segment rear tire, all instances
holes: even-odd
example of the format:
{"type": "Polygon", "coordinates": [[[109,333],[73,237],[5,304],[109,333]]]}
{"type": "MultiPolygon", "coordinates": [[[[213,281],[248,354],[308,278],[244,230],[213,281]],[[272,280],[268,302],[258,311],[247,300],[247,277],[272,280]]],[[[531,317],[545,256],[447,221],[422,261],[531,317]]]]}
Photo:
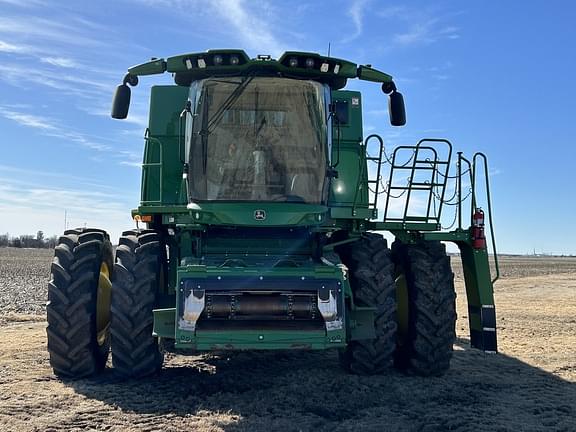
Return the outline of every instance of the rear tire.
{"type": "Polygon", "coordinates": [[[153,336],[153,310],[161,281],[161,269],[165,260],[165,249],[158,233],[151,230],[144,230],[140,232],[132,231],[124,232],[120,239],[116,254],[116,261],[114,272],[111,311],[111,342],[113,366],[118,374],[125,377],[141,377],[158,372],[162,368],[163,356],[159,348],[157,338],[153,336]]]}
{"type": "Polygon", "coordinates": [[[378,234],[366,233],[360,240],[338,250],[340,257],[349,270],[349,277],[356,305],[376,308],[374,315],[374,324],[376,337],[372,339],[350,341],[346,347],[339,352],[340,362],[343,368],[353,373],[364,375],[384,374],[393,364],[393,355],[396,343],[396,331],[397,327],[395,318],[396,308],[395,298],[394,265],[391,259],[391,253],[384,238],[378,234]]]}
{"type": "Polygon", "coordinates": [[[396,241],[391,245],[398,274],[404,276],[405,284],[404,288],[407,296],[407,328],[405,334],[398,339],[398,347],[396,355],[396,365],[408,372],[423,376],[439,376],[445,373],[449,368],[456,336],[455,331],[456,316],[455,305],[456,296],[449,258],[446,254],[444,245],[438,241],[424,241],[414,244],[406,244],[396,241]]]}
{"type": "Polygon", "coordinates": [[[51,268],[51,279],[48,286],[47,321],[48,321],[47,334],[50,363],[56,375],[71,378],[81,378],[100,372],[105,366],[109,351],[110,272],[113,268],[113,251],[108,235],[105,231],[94,229],[75,229],[65,231],[64,235],[59,238],[51,268]]]}

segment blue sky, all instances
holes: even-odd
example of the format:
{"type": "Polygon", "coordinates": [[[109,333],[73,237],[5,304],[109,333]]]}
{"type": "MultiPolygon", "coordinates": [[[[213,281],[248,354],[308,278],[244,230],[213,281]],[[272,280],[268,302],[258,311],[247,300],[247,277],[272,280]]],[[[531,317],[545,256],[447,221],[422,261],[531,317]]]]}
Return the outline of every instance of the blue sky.
{"type": "Polygon", "coordinates": [[[2,135],[0,166],[0,231],[16,235],[42,230],[49,235],[62,232],[66,208],[70,226],[90,225],[108,229],[113,238],[132,225],[129,210],[138,205],[142,136],[146,125],[148,89],[152,84],[170,83],[170,76],[144,77],[134,91],[130,115],[125,122],[109,118],[111,95],[129,66],[160,57],[215,48],[243,48],[251,56],[268,53],[276,57],[286,50],[325,52],[330,42],[332,55],[377,68],[393,75],[407,102],[408,126],[394,129],[387,122],[386,99],[375,84],[351,83],[350,88],[363,90],[366,133],[381,133],[388,147],[413,143],[420,137],[446,137],[467,155],[480,150],[489,156],[497,239],[500,252],[576,254],[576,200],[574,170],[576,159],[576,55],[576,6],[572,1],[485,2],[437,1],[392,2],[372,0],[334,1],[147,0],[87,1],[0,0],[0,128],[2,135]]]}

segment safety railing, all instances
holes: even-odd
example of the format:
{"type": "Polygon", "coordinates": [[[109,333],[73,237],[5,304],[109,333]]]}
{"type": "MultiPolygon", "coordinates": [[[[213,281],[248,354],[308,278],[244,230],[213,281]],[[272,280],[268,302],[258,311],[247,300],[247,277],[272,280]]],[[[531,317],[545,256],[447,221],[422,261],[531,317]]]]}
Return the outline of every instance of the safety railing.
{"type": "Polygon", "coordinates": [[[442,213],[442,204],[444,200],[452,152],[452,144],[446,139],[423,139],[418,142],[416,146],[399,146],[394,149],[391,159],[386,158],[390,165],[389,177],[385,190],[387,192],[383,218],[384,222],[418,223],[431,223],[440,224],[442,213]],[[442,144],[445,150],[439,152],[437,148],[427,143],[442,144]]]}
{"type": "Polygon", "coordinates": [[[149,132],[147,128],[144,138],[146,142],[145,160],[148,160],[150,154],[153,154],[153,145],[158,145],[158,162],[146,162],[142,164],[142,190],[141,205],[161,205],[163,201],[163,144],[159,139],[149,136],[149,132]],[[153,186],[150,180],[152,176],[150,172],[154,168],[158,169],[158,200],[145,199],[150,197],[151,192],[150,190],[153,186]]]}
{"type": "Polygon", "coordinates": [[[363,180],[366,179],[368,191],[366,191],[368,202],[368,208],[372,210],[374,217],[377,217],[377,208],[378,198],[380,191],[382,159],[384,152],[384,143],[382,138],[376,134],[372,134],[365,139],[363,144],[364,148],[360,151],[364,151],[365,155],[364,159],[359,157],[360,170],[359,168],[359,177],[354,198],[353,208],[353,212],[355,212],[358,206],[361,196],[363,180]],[[371,156],[368,152],[368,148],[370,141],[375,139],[378,143],[378,151],[377,156],[371,156]],[[370,162],[376,166],[375,175],[372,177],[369,167],[370,162]]]}
{"type": "Polygon", "coordinates": [[[462,170],[463,163],[469,168],[465,171],[469,173],[471,197],[470,204],[470,225],[473,224],[473,215],[478,207],[478,186],[477,175],[481,169],[484,180],[484,188],[487,213],[487,224],[489,229],[494,262],[495,276],[492,281],[493,284],[500,277],[500,273],[495,238],[492,209],[488,165],[486,154],[479,152],[475,153],[472,158],[472,162],[463,156],[462,152],[458,152],[458,213],[459,229],[462,229],[462,178],[464,174],[462,170]]]}

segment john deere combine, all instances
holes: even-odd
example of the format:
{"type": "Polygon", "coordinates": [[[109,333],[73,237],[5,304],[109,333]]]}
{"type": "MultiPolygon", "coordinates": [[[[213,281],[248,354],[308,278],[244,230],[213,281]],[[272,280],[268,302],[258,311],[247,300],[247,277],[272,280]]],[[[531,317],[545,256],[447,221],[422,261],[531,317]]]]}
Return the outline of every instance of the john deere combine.
{"type": "Polygon", "coordinates": [[[455,294],[450,261],[443,242],[454,242],[461,252],[468,304],[471,346],[493,353],[497,350],[493,290],[484,230],[484,212],[477,206],[479,189],[490,211],[486,157],[478,153],[468,160],[459,152],[454,165],[451,142],[441,139],[424,139],[412,146],[399,146],[387,151],[379,135],[363,136],[361,93],[343,90],[349,78],[377,82],[388,96],[391,125],[405,124],[404,101],[390,76],[371,67],[313,53],[287,52],[277,60],[265,55],[252,59],[242,50],[214,50],[158,59],[130,68],[114,97],[112,118],[127,117],[131,90],[142,76],[170,72],[176,85],[152,86],[142,169],[141,202],[132,214],[138,228],[122,233],[114,258],[109,235],[100,229],[66,230],[56,247],[49,287],[48,338],[51,365],[58,376],[83,377],[103,369],[111,349],[114,369],[123,376],[144,376],[161,370],[164,349],[193,352],[237,350],[303,350],[338,349],[343,368],[359,374],[381,374],[393,365],[420,375],[440,375],[448,369],[455,337],[455,294]],[[441,228],[444,205],[454,208],[454,229],[441,228]],[[387,231],[396,238],[390,248],[378,231],[387,231]]]}

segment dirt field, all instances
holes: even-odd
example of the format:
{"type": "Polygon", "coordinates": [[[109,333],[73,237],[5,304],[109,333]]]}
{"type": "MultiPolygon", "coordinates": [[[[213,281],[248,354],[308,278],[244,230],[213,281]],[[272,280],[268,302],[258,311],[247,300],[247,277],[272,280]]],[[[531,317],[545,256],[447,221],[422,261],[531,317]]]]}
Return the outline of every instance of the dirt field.
{"type": "Polygon", "coordinates": [[[492,431],[576,431],[576,258],[505,258],[502,263],[503,278],[496,286],[500,355],[487,355],[468,348],[465,299],[459,268],[455,268],[458,291],[458,340],[450,373],[441,378],[424,379],[393,372],[383,377],[356,377],[340,371],[335,353],[258,353],[233,355],[229,357],[175,357],[167,359],[164,371],[157,377],[141,381],[119,381],[109,369],[99,378],[66,383],[54,377],[49,368],[43,315],[51,251],[0,249],[0,431],[61,431],[65,430],[150,431],[196,430],[205,431],[492,431]]]}

